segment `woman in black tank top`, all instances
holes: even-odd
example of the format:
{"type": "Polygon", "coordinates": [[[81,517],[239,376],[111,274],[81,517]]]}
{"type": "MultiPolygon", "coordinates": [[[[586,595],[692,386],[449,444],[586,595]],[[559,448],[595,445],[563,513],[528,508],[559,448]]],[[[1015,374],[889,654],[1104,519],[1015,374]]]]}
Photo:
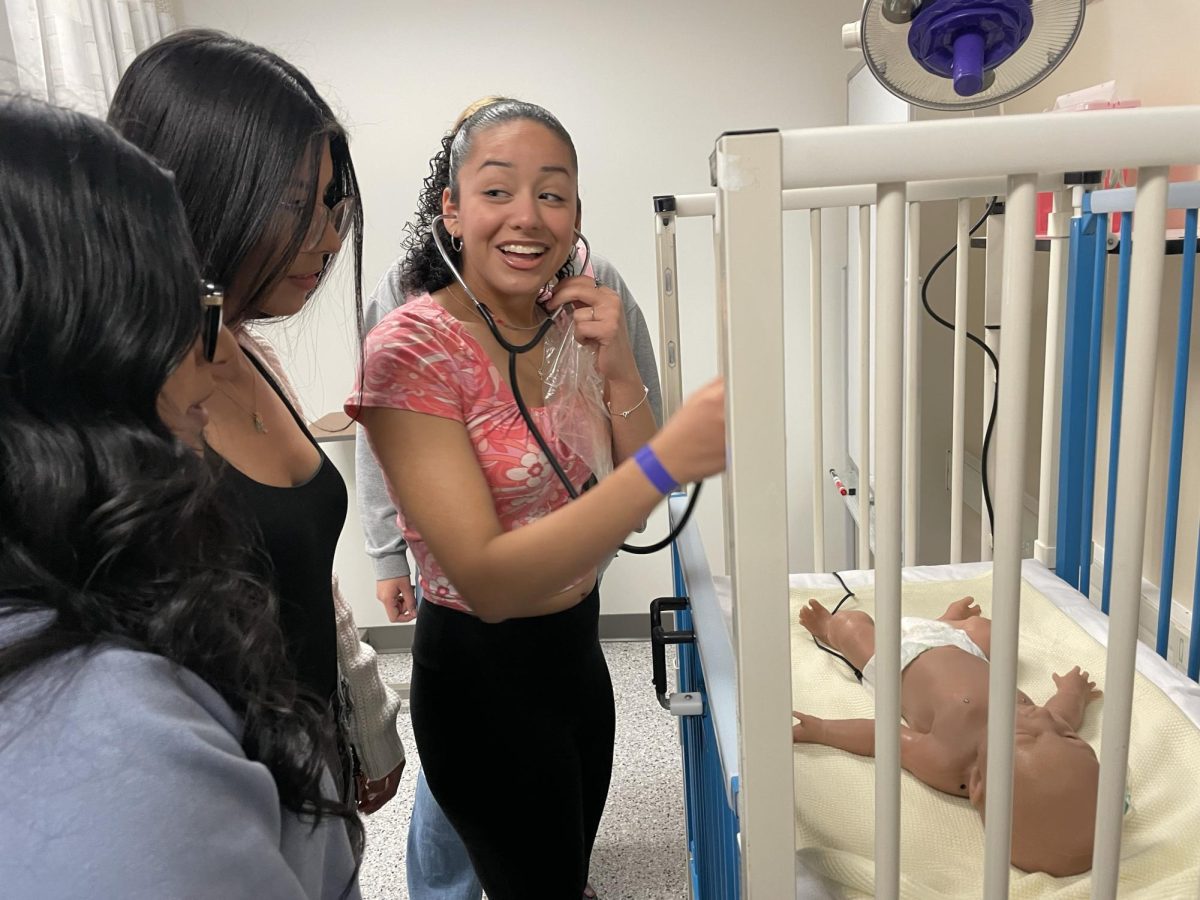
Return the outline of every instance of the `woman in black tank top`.
{"type": "Polygon", "coordinates": [[[393,796],[405,758],[394,724],[400,701],[380,680],[373,652],[359,643],[353,619],[332,580],[333,557],[347,510],[346,485],[306,428],[284,374],[268,344],[245,328],[249,322],[294,316],[323,281],[345,239],[353,235],[354,296],[361,323],[361,214],[346,132],[303,73],[266,49],[212,31],[181,31],[140,53],[122,78],[110,107],[109,122],[174,173],[204,276],[226,286],[223,341],[205,437],[228,493],[261,535],[262,570],[279,597],[279,622],[297,678],[328,707],[330,722],[338,721],[344,757],[351,731],[364,769],[358,787],[359,810],[372,812],[393,796]],[[364,700],[348,721],[356,689],[364,700]],[[346,673],[350,691],[341,690],[346,673]]]}
{"type": "Polygon", "coordinates": [[[265,484],[243,473],[236,465],[225,460],[220,476],[234,502],[257,524],[280,601],[279,622],[300,682],[332,706],[336,696],[338,674],[334,610],[330,578],[336,546],[347,511],[348,498],[344,481],[330,460],[308,434],[303,422],[264,366],[249,353],[245,354],[288,410],[297,428],[305,433],[320,458],[316,469],[309,479],[289,487],[265,484]]]}

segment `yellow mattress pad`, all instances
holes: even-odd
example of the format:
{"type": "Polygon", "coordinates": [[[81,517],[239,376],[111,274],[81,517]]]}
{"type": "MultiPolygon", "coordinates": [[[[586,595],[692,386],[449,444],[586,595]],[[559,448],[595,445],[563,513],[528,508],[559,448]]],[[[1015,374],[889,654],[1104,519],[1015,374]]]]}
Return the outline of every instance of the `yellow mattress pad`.
{"type": "MultiPolygon", "coordinates": [[[[1123,821],[1120,898],[1194,898],[1200,896],[1200,790],[1195,773],[1200,765],[1200,732],[1169,698],[1148,679],[1136,673],[1129,762],[1131,807],[1123,821]]],[[[818,745],[795,746],[796,844],[802,865],[849,899],[874,896],[874,760],[818,745]]],[[[915,900],[975,899],[982,896],[984,832],[981,818],[967,801],[935,791],[905,771],[901,777],[901,896],[915,900]]],[[[1055,691],[1050,674],[1078,665],[1092,674],[1103,690],[1107,650],[1028,583],[1022,582],[1018,686],[1040,705],[1055,691]]],[[[844,663],[817,648],[796,617],[811,596],[831,607],[842,597],[842,590],[792,589],[793,708],[826,718],[874,717],[873,700],[844,663]]],[[[962,581],[903,584],[903,615],[937,618],[953,600],[971,594],[990,617],[991,576],[962,581]]],[[[1011,898],[1089,898],[1091,874],[1062,879],[1011,869],[1011,898]]],[[[1099,751],[1102,700],[1090,704],[1080,735],[1099,751]]],[[[861,586],[843,608],[874,613],[874,588],[861,586]]]]}

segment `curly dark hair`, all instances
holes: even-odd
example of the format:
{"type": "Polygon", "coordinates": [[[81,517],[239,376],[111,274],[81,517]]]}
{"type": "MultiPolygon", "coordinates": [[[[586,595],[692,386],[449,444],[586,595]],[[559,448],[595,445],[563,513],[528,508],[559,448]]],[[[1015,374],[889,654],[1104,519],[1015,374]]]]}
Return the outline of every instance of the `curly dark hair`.
{"type": "MultiPolygon", "coordinates": [[[[263,317],[262,304],[286,274],[299,252],[312,218],[323,141],[328,141],[335,175],[324,201],[330,205],[347,196],[359,197],[352,218],[355,305],[361,339],[362,205],[345,129],[307,77],[292,64],[262,47],[214,30],[194,29],[178,31],[141,52],[121,77],[107,119],[119,133],[174,172],[204,276],[227,287],[225,319],[231,327],[243,321],[263,317]],[[300,205],[290,216],[280,211],[298,171],[304,173],[311,202],[300,205]]],[[[321,281],[331,268],[328,260],[321,281]]]]}
{"type": "Polygon", "coordinates": [[[116,646],[158,655],[198,675],[218,692],[243,721],[242,749],[271,772],[284,807],[315,822],[329,815],[345,820],[356,858],[361,858],[363,828],[352,805],[322,796],[321,783],[331,737],[324,713],[300,693],[286,659],[274,598],[246,549],[255,543],[223,506],[210,465],[172,434],[158,414],[159,393],[172,371],[194,347],[200,330],[199,271],[171,174],[100,121],[28,100],[0,101],[0,461],[0,622],[17,624],[0,648],[0,699],[22,686],[46,691],[58,680],[45,664],[62,659],[69,674],[101,648],[116,646]]]}
{"type": "MultiPolygon", "coordinates": [[[[571,136],[556,117],[541,106],[512,98],[498,97],[478,106],[442,138],[440,149],[429,162],[430,173],[423,181],[414,218],[405,227],[405,237],[402,243],[405,255],[400,274],[400,285],[404,296],[434,292],[447,286],[455,279],[438,250],[431,235],[434,219],[442,213],[442,193],[449,186],[453,200],[458,198],[458,175],[461,165],[469,157],[475,136],[488,128],[508,121],[527,120],[541,124],[561,139],[570,151],[573,164],[578,171],[578,158],[571,136]]],[[[449,234],[439,222],[443,243],[456,266],[461,268],[461,254],[451,246],[449,234]]],[[[569,261],[558,272],[559,279],[571,274],[569,261]]]]}

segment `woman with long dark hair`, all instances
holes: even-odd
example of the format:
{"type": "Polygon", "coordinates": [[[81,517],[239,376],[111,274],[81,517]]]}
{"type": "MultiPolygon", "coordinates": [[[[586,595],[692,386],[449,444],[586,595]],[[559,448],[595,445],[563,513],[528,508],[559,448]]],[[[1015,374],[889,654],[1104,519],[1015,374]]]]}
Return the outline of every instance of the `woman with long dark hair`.
{"type": "Polygon", "coordinates": [[[108,117],[118,131],[173,172],[204,276],[227,285],[225,322],[238,342],[216,374],[218,390],[210,402],[205,441],[217,460],[220,479],[234,506],[260,536],[268,565],[265,573],[280,597],[279,621],[299,678],[338,720],[345,790],[350,790],[349,772],[357,768],[359,809],[370,813],[394,796],[405,755],[395,725],[401,701],[381,680],[373,650],[359,641],[351,610],[332,578],[333,559],[349,502],[343,480],[308,431],[297,397],[272,347],[252,326],[256,320],[286,318],[299,312],[327,276],[344,241],[353,241],[355,306],[361,320],[362,212],[346,132],[304,73],[265,48],[217,32],[196,30],[175,33],[142,52],[121,77],[108,117]]]}
{"type": "Polygon", "coordinates": [[[553,114],[533,104],[503,99],[468,115],[451,141],[446,185],[427,193],[440,208],[420,211],[441,239],[456,273],[445,263],[429,228],[410,250],[400,284],[412,295],[368,335],[361,384],[347,403],[347,411],[360,418],[389,485],[421,574],[425,602],[417,618],[411,688],[413,726],[429,788],[464,842],[486,894],[491,898],[581,897],[607,793],[613,758],[614,712],[612,686],[598,639],[597,570],[677,483],[697,480],[724,468],[723,386],[716,382],[700,390],[658,433],[631,347],[620,296],[594,278],[570,275],[580,218],[577,157],[570,136],[553,114]],[[600,435],[611,448],[615,470],[578,499],[571,501],[519,410],[517,391],[575,486],[592,476],[589,464],[561,439],[546,408],[540,346],[511,362],[505,344],[537,345],[545,319],[556,313],[573,317],[576,338],[593,354],[612,421],[600,435]]]}
{"type": "Polygon", "coordinates": [[[0,101],[0,848],[0,894],[16,897],[358,897],[355,872],[364,832],[352,807],[338,799],[325,765],[331,736],[320,710],[307,702],[289,673],[271,591],[252,571],[244,530],[231,522],[199,446],[213,384],[211,356],[216,340],[218,289],[202,282],[171,176],[101,122],[29,101],[0,101]]]}

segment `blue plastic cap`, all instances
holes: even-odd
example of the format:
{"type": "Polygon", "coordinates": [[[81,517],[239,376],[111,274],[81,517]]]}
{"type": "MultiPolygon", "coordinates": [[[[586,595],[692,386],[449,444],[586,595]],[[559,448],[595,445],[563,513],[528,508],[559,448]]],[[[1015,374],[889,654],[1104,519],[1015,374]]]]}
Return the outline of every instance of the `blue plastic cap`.
{"type": "Polygon", "coordinates": [[[982,90],[984,81],[984,54],[986,43],[985,37],[977,31],[962,31],[955,39],[953,49],[953,60],[952,75],[955,92],[961,96],[972,96],[982,90]]]}
{"type": "Polygon", "coordinates": [[[953,80],[956,94],[970,96],[982,91],[986,81],[984,74],[1006,61],[1021,47],[1032,31],[1033,17],[1030,0],[927,0],[917,11],[908,34],[909,50],[919,64],[929,72],[953,80]]]}

